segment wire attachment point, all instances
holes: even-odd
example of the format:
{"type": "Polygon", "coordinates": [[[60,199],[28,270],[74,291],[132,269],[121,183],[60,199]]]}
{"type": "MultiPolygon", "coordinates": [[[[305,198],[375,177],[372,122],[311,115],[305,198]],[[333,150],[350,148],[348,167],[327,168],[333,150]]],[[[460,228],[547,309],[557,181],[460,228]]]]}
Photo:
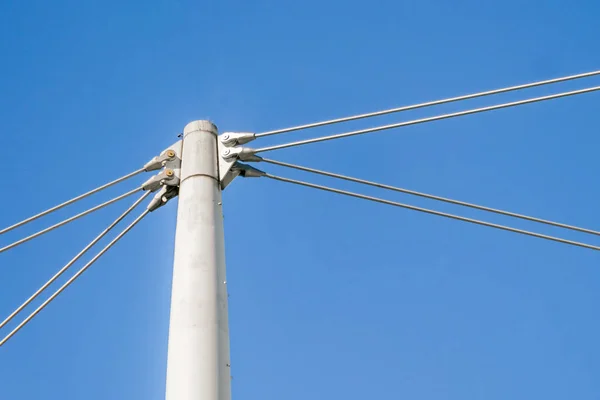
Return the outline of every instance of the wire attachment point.
{"type": "Polygon", "coordinates": [[[181,178],[181,161],[183,142],[180,140],[164,151],[158,156],[153,158],[145,167],[148,170],[156,170],[162,168],[160,172],[146,181],[142,186],[143,191],[157,192],[147,207],[148,212],[152,212],[166,204],[172,198],[178,195],[181,178]]]}
{"type": "Polygon", "coordinates": [[[221,151],[221,155],[225,160],[238,159],[242,161],[258,161],[258,157],[255,156],[256,150],[246,147],[234,147],[230,148],[226,148],[221,151]]]}
{"type": "Polygon", "coordinates": [[[233,147],[228,147],[220,140],[218,141],[219,161],[219,176],[221,184],[221,189],[225,189],[239,174],[240,170],[233,168],[237,161],[260,161],[260,157],[254,155],[256,151],[252,148],[239,146],[233,147]]]}
{"type": "Polygon", "coordinates": [[[147,172],[158,170],[164,168],[179,169],[181,165],[182,141],[180,140],[162,152],[157,156],[156,156],[144,165],[144,170],[147,172]]]}
{"type": "Polygon", "coordinates": [[[142,185],[142,189],[145,191],[155,192],[161,188],[161,186],[178,186],[180,182],[180,178],[174,169],[165,169],[149,179],[142,185]]]}
{"type": "Polygon", "coordinates": [[[155,195],[148,205],[147,208],[148,211],[152,212],[163,206],[171,199],[177,196],[179,191],[179,188],[175,186],[163,186],[158,193],[155,194],[155,195]]]}
{"type": "Polygon", "coordinates": [[[246,178],[257,178],[265,176],[265,172],[249,165],[236,162],[232,169],[237,172],[239,176],[246,178]]]}
{"type": "Polygon", "coordinates": [[[255,133],[251,133],[245,132],[241,133],[235,132],[227,132],[219,136],[219,142],[228,147],[246,144],[256,139],[255,133]]]}

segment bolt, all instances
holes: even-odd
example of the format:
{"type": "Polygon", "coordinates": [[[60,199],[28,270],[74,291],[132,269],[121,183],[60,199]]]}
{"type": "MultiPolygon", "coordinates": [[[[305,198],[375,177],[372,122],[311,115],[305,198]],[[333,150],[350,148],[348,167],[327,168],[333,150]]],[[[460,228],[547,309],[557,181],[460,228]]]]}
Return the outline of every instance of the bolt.
{"type": "Polygon", "coordinates": [[[171,177],[174,175],[174,171],[169,169],[165,171],[166,176],[171,177]]]}
{"type": "Polygon", "coordinates": [[[228,156],[231,152],[231,150],[229,149],[227,149],[223,151],[223,155],[226,156],[228,156]]]}
{"type": "Polygon", "coordinates": [[[225,134],[224,136],[223,134],[223,141],[226,141],[230,139],[230,135],[229,134],[225,134]]]}
{"type": "Polygon", "coordinates": [[[173,150],[169,150],[167,153],[167,155],[170,159],[171,158],[175,157],[175,152],[173,150]]]}

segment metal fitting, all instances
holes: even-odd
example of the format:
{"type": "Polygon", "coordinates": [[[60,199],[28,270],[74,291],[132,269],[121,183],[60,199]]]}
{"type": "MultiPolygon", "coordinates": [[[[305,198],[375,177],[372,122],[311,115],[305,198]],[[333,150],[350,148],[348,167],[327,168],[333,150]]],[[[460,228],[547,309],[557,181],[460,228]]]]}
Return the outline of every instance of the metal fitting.
{"type": "Polygon", "coordinates": [[[238,175],[246,178],[256,178],[261,177],[265,175],[265,172],[249,165],[236,162],[232,168],[232,170],[237,171],[238,175]]]}
{"type": "Polygon", "coordinates": [[[225,160],[229,160],[238,159],[242,161],[260,161],[259,157],[255,155],[256,150],[251,148],[243,147],[235,147],[222,150],[221,155],[225,160]]]}
{"type": "Polygon", "coordinates": [[[241,132],[243,133],[231,132],[227,132],[219,136],[220,142],[226,146],[230,147],[232,146],[241,145],[252,141],[256,138],[254,133],[241,132]]]}
{"type": "Polygon", "coordinates": [[[180,181],[174,170],[170,169],[165,169],[165,170],[147,180],[143,185],[142,183],[142,189],[145,191],[149,191],[153,192],[157,190],[162,186],[178,186],[180,181]]]}
{"type": "Polygon", "coordinates": [[[163,186],[159,192],[155,194],[155,195],[148,205],[147,207],[148,211],[152,212],[159,208],[163,206],[172,198],[176,197],[180,188],[172,186],[163,186]]]}
{"type": "Polygon", "coordinates": [[[160,169],[166,166],[170,162],[177,160],[177,155],[176,151],[172,149],[164,150],[160,155],[155,157],[148,162],[144,166],[144,170],[148,172],[160,169]]]}

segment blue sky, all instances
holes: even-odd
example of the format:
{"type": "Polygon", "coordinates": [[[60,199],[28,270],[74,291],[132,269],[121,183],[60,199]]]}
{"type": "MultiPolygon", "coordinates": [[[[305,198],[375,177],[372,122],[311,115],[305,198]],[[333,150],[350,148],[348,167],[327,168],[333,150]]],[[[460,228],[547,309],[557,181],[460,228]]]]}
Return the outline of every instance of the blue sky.
{"type": "MultiPolygon", "coordinates": [[[[173,142],[189,120],[211,118],[222,130],[261,131],[598,69],[599,5],[593,1],[499,2],[426,0],[366,2],[350,1],[154,1],[141,2],[38,1],[0,2],[0,131],[6,176],[0,210],[0,226],[5,226],[133,170],[173,142]]],[[[224,193],[234,399],[247,399],[404,398],[430,400],[511,399],[597,399],[600,393],[600,324],[597,317],[600,288],[598,253],[270,181],[239,179],[224,193]]],[[[268,157],[592,228],[599,227],[597,173],[598,93],[277,152],[268,157]]],[[[174,202],[146,220],[0,351],[0,399],[163,399],[175,212],[174,202]]],[[[134,200],[130,199],[0,256],[0,315],[7,315],[134,200]]],[[[600,84],[599,78],[342,125],[287,134],[254,142],[262,146],[600,84]]],[[[261,168],[279,174],[597,244],[599,239],[329,180],[265,165],[261,168]]],[[[0,238],[2,245],[136,185],[130,182],[0,238]]]]}

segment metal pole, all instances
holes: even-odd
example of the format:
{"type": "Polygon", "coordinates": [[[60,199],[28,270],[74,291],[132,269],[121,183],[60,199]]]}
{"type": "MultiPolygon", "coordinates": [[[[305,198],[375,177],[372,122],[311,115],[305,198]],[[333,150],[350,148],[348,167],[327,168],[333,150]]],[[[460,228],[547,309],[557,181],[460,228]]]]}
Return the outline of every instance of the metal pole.
{"type": "Polygon", "coordinates": [[[181,172],[172,291],[167,373],[166,400],[231,400],[228,315],[221,194],[218,170],[217,129],[210,121],[193,121],[184,128],[181,172]]]}

